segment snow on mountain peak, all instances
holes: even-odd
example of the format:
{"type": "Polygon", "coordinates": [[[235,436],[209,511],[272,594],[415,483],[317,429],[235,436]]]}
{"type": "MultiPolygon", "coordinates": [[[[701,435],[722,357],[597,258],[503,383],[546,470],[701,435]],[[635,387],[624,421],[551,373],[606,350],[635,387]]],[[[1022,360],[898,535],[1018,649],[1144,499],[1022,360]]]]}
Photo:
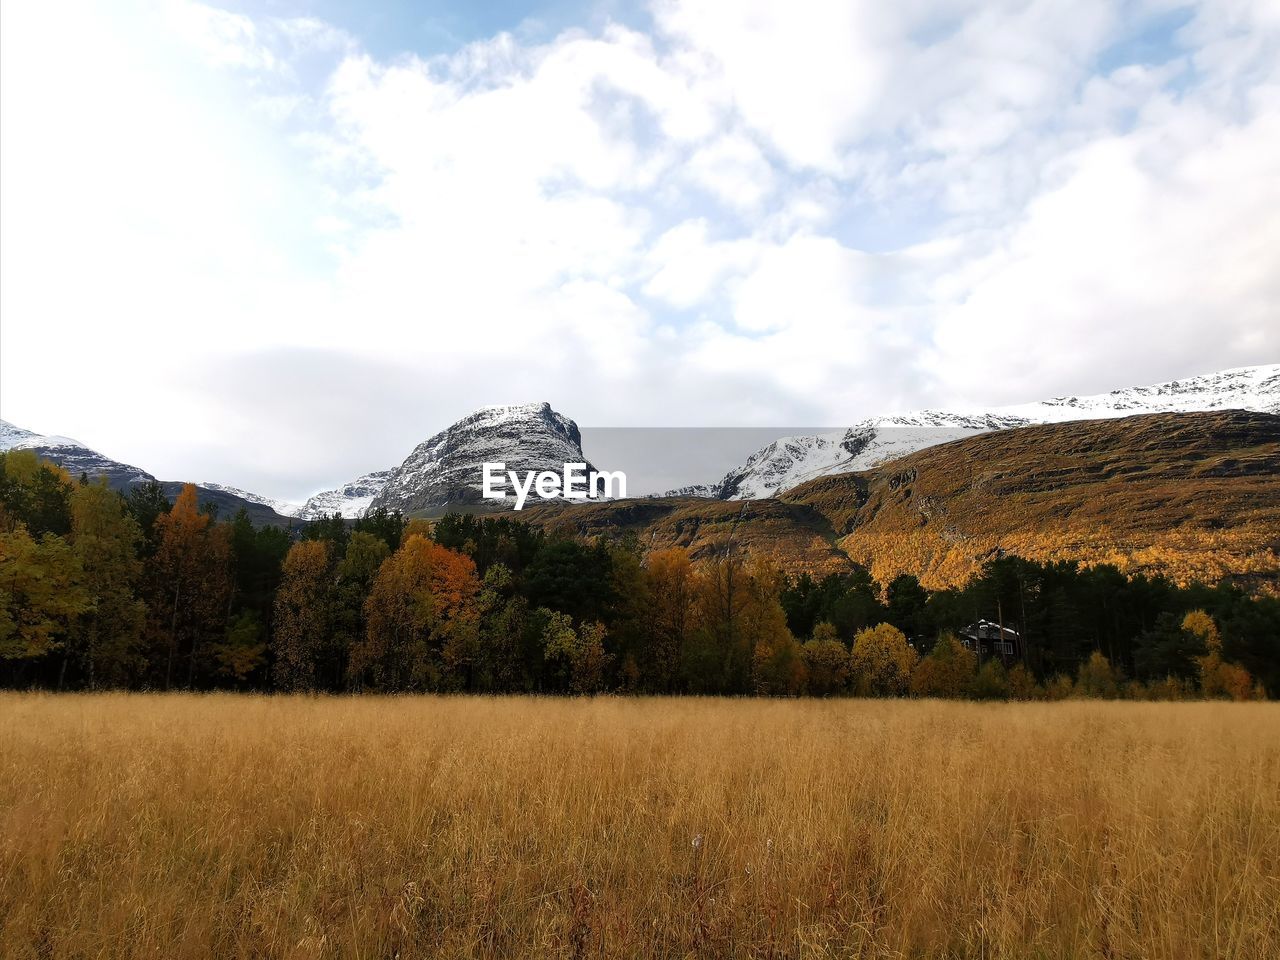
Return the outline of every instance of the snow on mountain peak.
{"type": "Polygon", "coordinates": [[[923,410],[864,420],[843,432],[780,438],[750,456],[741,467],[729,472],[719,483],[671,491],[671,495],[703,494],[723,500],[766,498],[817,477],[867,469],[925,448],[980,433],[1042,423],[1114,418],[1141,414],[1239,409],[1280,414],[1280,363],[1237,368],[1159,384],[1127,388],[1092,396],[1060,397],[1045,401],[967,411],[923,410]]]}
{"type": "Polygon", "coordinates": [[[364,475],[333,489],[320,492],[312,496],[299,508],[298,517],[309,520],[336,513],[347,519],[354,519],[363,516],[376,496],[386,484],[393,471],[385,470],[364,475]]]}
{"type": "Polygon", "coordinates": [[[560,471],[567,462],[587,462],[586,471],[594,470],[582,452],[580,430],[575,422],[553,410],[548,402],[483,407],[418,445],[399,467],[391,471],[382,489],[374,496],[370,506],[406,511],[430,510],[449,504],[480,503],[481,464],[503,462],[505,469],[522,473],[547,470],[560,471]]]}
{"type": "Polygon", "coordinates": [[[0,450],[44,448],[42,449],[69,448],[88,449],[84,444],[67,437],[51,435],[42,435],[19,427],[7,421],[0,420],[0,450]]]}

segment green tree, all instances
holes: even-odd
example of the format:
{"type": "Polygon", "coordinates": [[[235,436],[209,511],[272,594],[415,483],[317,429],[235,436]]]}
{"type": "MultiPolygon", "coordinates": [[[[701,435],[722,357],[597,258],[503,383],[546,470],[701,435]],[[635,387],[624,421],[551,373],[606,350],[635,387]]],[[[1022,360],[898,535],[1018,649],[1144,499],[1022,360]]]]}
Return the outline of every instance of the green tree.
{"type": "Polygon", "coordinates": [[[244,610],[232,620],[222,641],[214,644],[210,650],[218,675],[228,678],[240,688],[265,665],[268,646],[264,639],[265,629],[254,610],[244,610]]]}
{"type": "Polygon", "coordinates": [[[971,689],[974,697],[983,700],[1001,700],[1008,699],[1010,695],[1010,686],[1008,676],[1001,662],[993,658],[984,663],[974,678],[971,689]]]}
{"type": "Polygon", "coordinates": [[[352,531],[343,557],[336,566],[330,594],[331,623],[329,645],[320,651],[319,680],[331,689],[340,689],[348,673],[348,663],[352,648],[359,644],[367,631],[365,604],[381,566],[392,551],[383,535],[364,529],[352,531]]]}
{"type": "Polygon", "coordinates": [[[1195,678],[1198,674],[1197,658],[1205,655],[1207,651],[1205,640],[1190,630],[1182,628],[1176,616],[1170,612],[1162,612],[1153,626],[1139,634],[1134,643],[1134,660],[1135,672],[1140,678],[1149,681],[1171,677],[1185,679],[1195,678]]]}
{"type": "Polygon", "coordinates": [[[888,585],[886,592],[887,610],[889,621],[899,628],[908,637],[918,637],[925,633],[928,593],[922,586],[916,577],[908,574],[901,574],[888,585]]]}
{"type": "Polygon", "coordinates": [[[125,499],[125,508],[138,525],[144,538],[142,549],[144,559],[149,559],[154,556],[159,546],[160,532],[156,525],[158,518],[169,513],[172,506],[161,485],[156,481],[153,480],[132,485],[125,499]]]}
{"type": "Polygon", "coordinates": [[[69,653],[83,666],[88,686],[128,684],[139,675],[144,665],[143,634],[147,607],[137,596],[143,568],[139,555],[143,538],[137,523],[126,510],[123,499],[102,480],[75,488],[70,497],[71,526],[70,543],[82,571],[82,584],[88,596],[89,607],[76,622],[70,636],[69,653]]]}
{"type": "Polygon", "coordinates": [[[47,656],[60,648],[79,617],[90,608],[91,599],[83,584],[83,573],[76,555],[62,538],[47,533],[39,540],[33,539],[21,523],[9,531],[0,531],[0,659],[30,661],[47,656]]]}
{"type": "Polygon", "coordinates": [[[568,691],[577,694],[591,694],[603,690],[604,672],[609,659],[603,646],[607,631],[600,622],[584,623],[575,631],[571,616],[554,611],[546,611],[547,615],[543,635],[544,658],[558,666],[568,691]]]}
{"type": "Polygon", "coordinates": [[[476,689],[486,690],[527,691],[534,688],[536,674],[543,658],[540,648],[533,652],[526,649],[526,640],[530,631],[527,599],[518,593],[513,573],[504,563],[493,562],[484,574],[479,600],[481,615],[481,642],[482,660],[476,675],[476,689]]]}
{"type": "Polygon", "coordinates": [[[11,530],[20,522],[37,542],[45,533],[62,536],[70,531],[69,501],[74,484],[64,469],[41,459],[31,450],[13,450],[0,453],[0,529],[11,530]]]}

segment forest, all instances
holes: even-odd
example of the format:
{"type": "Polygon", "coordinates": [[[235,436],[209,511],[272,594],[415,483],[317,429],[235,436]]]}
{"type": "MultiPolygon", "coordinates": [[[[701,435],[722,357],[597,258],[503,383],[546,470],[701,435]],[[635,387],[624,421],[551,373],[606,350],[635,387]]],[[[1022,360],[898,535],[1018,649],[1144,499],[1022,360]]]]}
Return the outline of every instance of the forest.
{"type": "Polygon", "coordinates": [[[511,519],[452,514],[431,524],[379,510],[352,522],[335,515],[286,530],[200,509],[195,487],[187,486],[172,505],[156,484],[135,486],[126,496],[17,450],[0,455],[0,687],[68,690],[171,689],[306,692],[628,693],[801,696],[912,696],[1032,699],[1082,697],[1255,699],[1280,696],[1280,598],[1250,594],[1229,584],[1177,586],[1166,579],[1124,575],[1114,568],[995,555],[963,588],[929,591],[910,575],[879,585],[864,568],[815,580],[724,547],[693,558],[685,549],[647,550],[633,538],[585,540],[559,536],[511,519]],[[978,654],[959,638],[963,627],[984,618],[1018,629],[1022,640],[1016,661],[978,654]]]}

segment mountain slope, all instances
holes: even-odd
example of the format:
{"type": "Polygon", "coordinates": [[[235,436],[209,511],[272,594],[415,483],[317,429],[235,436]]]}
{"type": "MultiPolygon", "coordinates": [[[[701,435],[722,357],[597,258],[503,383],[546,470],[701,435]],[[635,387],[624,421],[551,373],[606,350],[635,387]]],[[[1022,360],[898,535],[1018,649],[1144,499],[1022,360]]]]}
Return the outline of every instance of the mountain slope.
{"type": "MultiPolygon", "coordinates": [[[[70,438],[37,434],[0,420],[0,451],[15,450],[30,450],[39,457],[63,468],[75,479],[85,474],[91,481],[104,477],[111,488],[126,493],[134,486],[154,482],[156,477],[140,468],[113,460],[70,438]]],[[[196,484],[200,505],[215,504],[221,517],[228,518],[244,508],[255,525],[288,526],[291,518],[276,511],[274,501],[218,484],[196,484]]],[[[161,489],[172,502],[185,484],[176,481],[161,482],[161,489]]]]}
{"type": "MultiPolygon", "coordinates": [[[[487,506],[495,502],[482,500],[482,463],[504,463],[507,471],[562,471],[566,462],[587,462],[581,447],[581,436],[576,423],[558,413],[545,403],[484,407],[418,445],[398,468],[391,471],[380,491],[371,499],[371,506],[412,513],[428,513],[448,507],[487,506]]],[[[588,461],[586,470],[594,469],[588,461]]]]}
{"type": "Polygon", "coordinates": [[[155,477],[140,468],[113,460],[68,437],[43,435],[18,427],[0,419],[0,450],[30,450],[40,457],[61,466],[75,479],[84,474],[93,480],[103,476],[114,489],[125,489],[132,484],[151,482],[155,477]]]}
{"type": "Polygon", "coordinates": [[[885,581],[902,572],[916,574],[927,586],[958,585],[978,570],[984,559],[999,550],[1035,559],[1114,563],[1127,572],[1162,573],[1180,581],[1214,582],[1224,576],[1256,586],[1280,583],[1280,415],[1244,411],[1150,415],[1038,425],[986,434],[923,450],[870,471],[815,479],[781,495],[783,502],[812,508],[828,520],[843,551],[885,581]]]}
{"type": "Polygon", "coordinates": [[[913,573],[931,587],[960,584],[1000,550],[1034,559],[1113,563],[1127,571],[1165,574],[1180,581],[1229,578],[1255,589],[1275,591],[1280,581],[1280,416],[1240,410],[1203,413],[1153,414],[1125,418],[1038,425],[981,434],[922,450],[871,470],[817,478],[774,498],[736,503],[692,498],[642,499],[578,506],[544,505],[511,515],[551,529],[586,535],[634,533],[646,547],[684,546],[700,557],[732,545],[773,560],[789,572],[822,574],[848,568],[851,559],[870,568],[883,583],[900,573],[913,573]]]}
{"type": "MultiPolygon", "coordinates": [[[[1034,424],[1123,417],[1143,413],[1206,411],[1233,409],[1280,413],[1280,363],[1231,370],[1149,386],[1127,388],[1093,396],[1063,398],[969,412],[928,410],[865,420],[843,432],[781,438],[753,454],[742,466],[729,472],[720,482],[705,487],[705,494],[730,501],[771,496],[821,476],[870,469],[922,449],[983,433],[1034,424]]],[[[704,493],[704,488],[687,488],[677,492],[704,493]]]]}

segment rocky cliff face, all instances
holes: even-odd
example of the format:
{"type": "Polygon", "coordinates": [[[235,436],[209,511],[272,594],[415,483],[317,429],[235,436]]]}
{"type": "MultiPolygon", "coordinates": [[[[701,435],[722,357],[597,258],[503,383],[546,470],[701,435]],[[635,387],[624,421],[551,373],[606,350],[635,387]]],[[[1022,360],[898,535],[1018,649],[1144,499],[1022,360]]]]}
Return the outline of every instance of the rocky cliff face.
{"type": "Polygon", "coordinates": [[[582,451],[579,427],[545,403],[484,407],[418,445],[399,467],[391,471],[380,491],[372,498],[370,506],[417,513],[460,507],[503,507],[499,502],[482,499],[482,464],[503,463],[507,472],[550,471],[561,473],[566,462],[586,462],[588,471],[593,469],[582,451]]]}

